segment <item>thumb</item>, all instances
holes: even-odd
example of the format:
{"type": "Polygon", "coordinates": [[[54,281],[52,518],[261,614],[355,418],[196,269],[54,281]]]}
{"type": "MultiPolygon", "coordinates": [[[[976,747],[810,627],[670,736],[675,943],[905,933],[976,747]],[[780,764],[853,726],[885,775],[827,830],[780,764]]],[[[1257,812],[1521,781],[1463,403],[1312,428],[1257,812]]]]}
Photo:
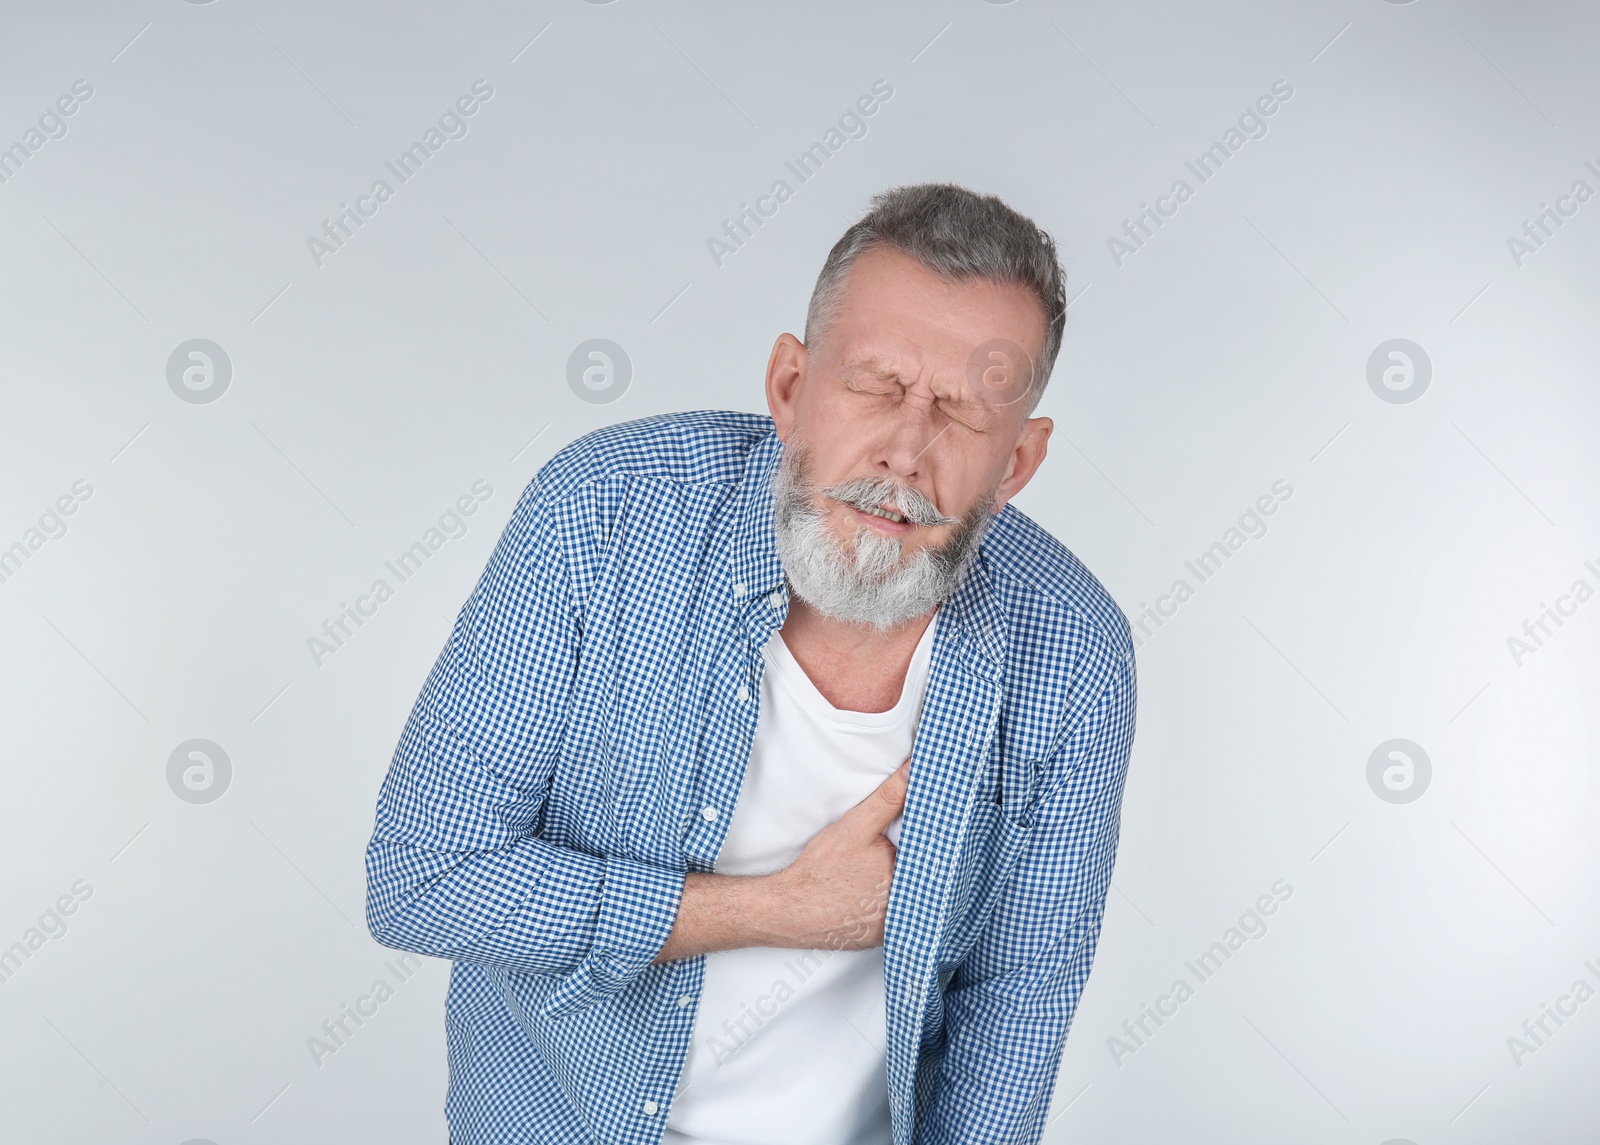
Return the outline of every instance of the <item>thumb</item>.
{"type": "Polygon", "coordinates": [[[877,788],[848,813],[857,820],[857,825],[872,833],[881,833],[902,813],[909,783],[909,759],[882,781],[877,788]]]}

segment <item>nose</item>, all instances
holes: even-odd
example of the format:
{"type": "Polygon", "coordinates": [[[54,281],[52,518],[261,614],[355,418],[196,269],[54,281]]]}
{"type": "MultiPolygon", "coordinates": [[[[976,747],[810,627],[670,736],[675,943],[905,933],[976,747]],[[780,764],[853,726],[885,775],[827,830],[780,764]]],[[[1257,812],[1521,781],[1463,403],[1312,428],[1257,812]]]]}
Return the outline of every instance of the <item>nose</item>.
{"type": "Polygon", "coordinates": [[[888,424],[884,428],[876,464],[881,474],[903,485],[915,483],[926,471],[930,448],[947,427],[936,426],[931,403],[911,394],[898,401],[887,417],[888,424]]]}

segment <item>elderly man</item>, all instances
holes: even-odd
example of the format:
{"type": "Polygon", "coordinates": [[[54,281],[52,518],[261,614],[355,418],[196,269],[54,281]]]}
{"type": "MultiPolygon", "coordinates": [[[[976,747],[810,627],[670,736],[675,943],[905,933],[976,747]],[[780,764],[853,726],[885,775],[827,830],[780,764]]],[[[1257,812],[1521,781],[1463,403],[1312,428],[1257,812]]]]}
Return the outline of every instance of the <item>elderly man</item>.
{"type": "Polygon", "coordinates": [[[1090,969],[1111,874],[1135,712],[1135,666],[1128,623],[1101,585],[1065,547],[1009,503],[1043,463],[1052,422],[1032,414],[1060,345],[1065,293],[1052,239],[1001,201],[945,183],[885,191],[830,252],[811,299],[803,342],[781,334],[766,369],[767,416],[707,411],[649,417],[589,433],[556,453],[528,487],[415,704],[382,788],[368,854],[368,926],[383,945],[454,960],[448,1002],[448,1118],[453,1144],[960,1145],[1039,1140],[1072,1014],[1090,969]]]}

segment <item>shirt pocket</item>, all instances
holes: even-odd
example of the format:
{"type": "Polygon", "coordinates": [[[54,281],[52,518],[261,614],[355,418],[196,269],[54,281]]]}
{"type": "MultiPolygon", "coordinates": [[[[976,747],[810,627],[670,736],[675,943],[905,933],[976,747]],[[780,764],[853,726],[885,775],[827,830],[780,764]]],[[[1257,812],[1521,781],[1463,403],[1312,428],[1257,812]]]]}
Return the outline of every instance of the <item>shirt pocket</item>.
{"type": "Polygon", "coordinates": [[[964,959],[984,927],[1031,836],[1032,827],[1012,819],[1004,807],[992,797],[980,797],[973,807],[952,883],[949,906],[936,960],[942,976],[964,959]]]}

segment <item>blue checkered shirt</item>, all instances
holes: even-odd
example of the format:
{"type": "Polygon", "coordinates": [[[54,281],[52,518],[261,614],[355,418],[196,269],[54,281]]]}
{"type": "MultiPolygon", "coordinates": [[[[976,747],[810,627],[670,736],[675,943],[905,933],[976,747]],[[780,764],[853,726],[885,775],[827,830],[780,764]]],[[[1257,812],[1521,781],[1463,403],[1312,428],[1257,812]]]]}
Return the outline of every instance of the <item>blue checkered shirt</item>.
{"type": "MultiPolygon", "coordinates": [[[[446,1016],[449,1068],[446,1114],[454,1145],[653,1145],[660,1140],[689,1047],[706,957],[652,964],[674,923],[686,872],[712,871],[736,804],[758,720],[763,645],[784,622],[790,598],[775,547],[770,480],[783,448],[767,416],[703,410],[644,418],[588,433],[560,450],[529,483],[414,705],[381,788],[367,857],[367,925],[382,945],[453,960],[446,1016]]],[[[886,1062],[894,1145],[1032,1144],[1041,1137],[1070,1020],[1090,970],[1117,847],[1121,801],[1135,721],[1135,663],[1128,623],[1106,591],[1071,552],[1011,504],[996,517],[961,585],[939,610],[885,924],[886,1062]]]]}

